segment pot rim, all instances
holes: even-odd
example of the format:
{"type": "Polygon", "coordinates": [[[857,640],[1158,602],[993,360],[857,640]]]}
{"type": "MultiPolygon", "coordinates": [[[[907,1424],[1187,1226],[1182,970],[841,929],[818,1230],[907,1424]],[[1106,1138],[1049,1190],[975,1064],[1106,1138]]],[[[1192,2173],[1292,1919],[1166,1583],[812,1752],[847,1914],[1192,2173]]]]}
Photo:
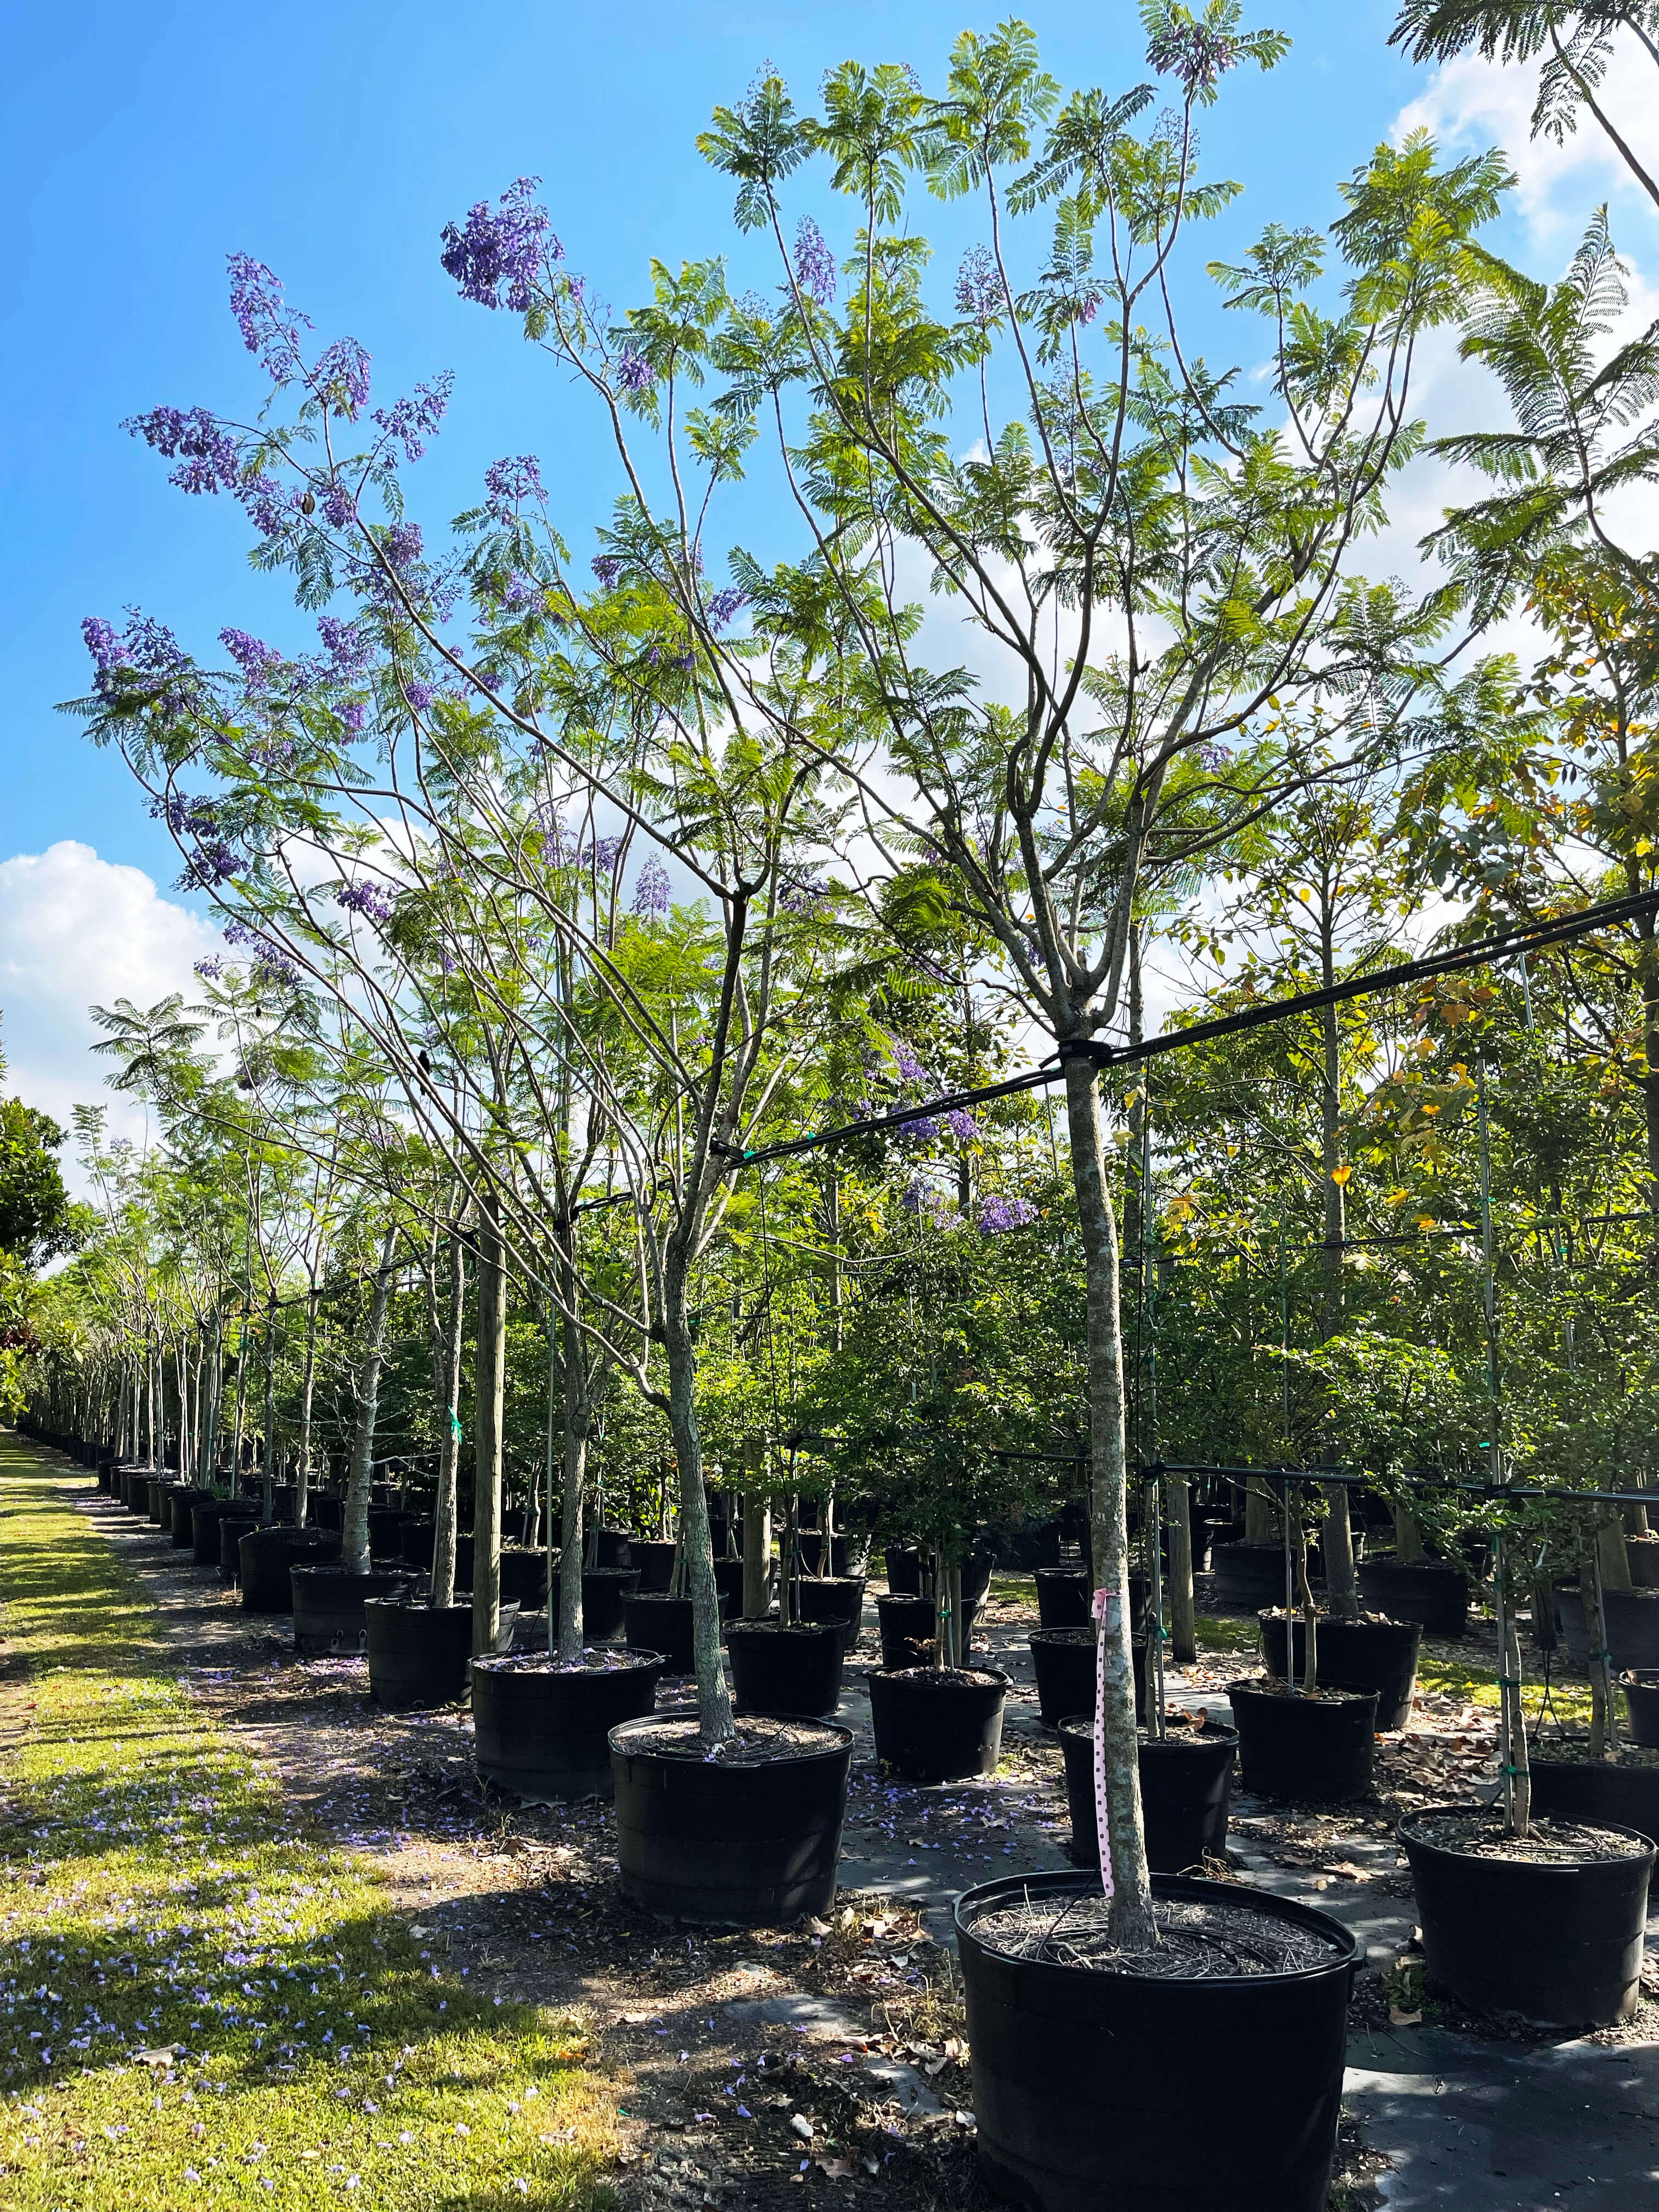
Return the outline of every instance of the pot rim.
{"type": "MultiPolygon", "coordinates": [[[[1304,1706],[1317,1709],[1317,1698],[1310,1701],[1297,1685],[1292,1691],[1285,1688],[1283,1676],[1265,1674],[1259,1677],[1240,1678],[1224,1686],[1230,1702],[1237,1693],[1272,1697],[1277,1702],[1284,1702],[1293,1693],[1304,1706]]],[[[1338,1685],[1318,1685],[1317,1697],[1340,1698],[1354,1703],[1369,1702],[1374,1709],[1380,1701],[1380,1691],[1360,1691],[1340,1688],[1338,1685]]]]}
{"type": "Polygon", "coordinates": [[[1407,1832],[1416,1822],[1438,1814],[1476,1813],[1485,1814],[1493,1809],[1475,1801],[1457,1801],[1418,1808],[1396,1823],[1395,1837],[1408,1850],[1466,1865],[1487,1865],[1528,1875],[1573,1879],[1585,1872],[1603,1869],[1626,1870],[1639,1863],[1644,1855],[1650,1869],[1656,1854],[1655,1841],[1640,1832],[1610,1820],[1578,1820],[1573,1825],[1593,1828],[1638,1841],[1644,1850],[1617,1859],[1583,1859],[1550,1863],[1492,1858],[1457,1850],[1407,1832]]]}
{"type": "MultiPolygon", "coordinates": [[[[1179,1730],[1162,1740],[1146,1736],[1138,1728],[1138,1740],[1155,1750],[1164,1744],[1172,1744],[1186,1749],[1208,1746],[1218,1747],[1224,1737],[1236,1748],[1240,1737],[1237,1729],[1225,1723],[1211,1722],[1200,1731],[1179,1730]]],[[[1089,1712],[1064,1717],[1054,1724],[1055,1734],[1063,1735],[1068,1730],[1079,1733],[1086,1730],[1091,1740],[1095,1717],[1089,1712]]]]}
{"type": "Polygon", "coordinates": [[[1009,1971],[1060,1978],[1072,1988],[1113,1983],[1129,1988],[1144,1985],[1212,1993],[1284,1988],[1352,1972],[1358,1964],[1359,1938],[1334,1917],[1297,1900],[1197,1876],[1151,1875],[1153,1898],[1188,1898],[1239,1905],[1264,1917],[1312,1929],[1333,1942],[1331,1960],[1306,1967],[1231,1978],[1196,1977],[1188,1979],[1126,1972],[1108,1976],[1057,1961],[1019,1959],[996,1949],[979,1936],[965,1913],[976,1903],[1023,1892],[1054,1893],[1066,1887],[1093,1891],[1101,1879],[1095,1870],[1070,1869],[1006,1876],[963,1892],[955,1901],[952,1916],[959,1942],[970,1942],[984,1958],[1009,1971]]]}
{"type": "Polygon", "coordinates": [[[655,1759],[678,1770],[690,1767],[700,1772],[747,1778],[781,1768],[808,1765],[842,1758],[855,1746],[854,1731],[843,1724],[810,1715],[770,1714],[753,1717],[821,1730],[836,1740],[811,1748],[797,1747],[775,1759],[738,1765],[687,1758],[647,1745],[635,1746],[626,1741],[629,1730],[659,1729],[665,1723],[696,1726],[696,1717],[657,1713],[618,1723],[608,1731],[607,1741],[612,1751],[632,1758],[655,1759]]]}
{"type": "MultiPolygon", "coordinates": [[[[1006,1690],[1012,1686],[1012,1677],[1000,1668],[974,1664],[957,1668],[936,1668],[930,1666],[916,1666],[896,1668],[882,1667],[866,1668],[866,1681],[878,1677],[890,1681],[896,1679],[935,1674],[949,1675],[966,1673],[987,1678],[1006,1690]]],[[[949,1688],[966,1692],[982,1685],[952,1682],[948,1685],[949,1688]]],[[[835,1625],[823,1624],[833,1632],[835,1625]]]]}
{"type": "Polygon", "coordinates": [[[624,1662],[602,1668],[566,1668],[549,1663],[546,1652],[535,1650],[475,1656],[471,1662],[473,1668],[506,1675],[532,1674],[572,1680],[597,1680],[631,1672],[666,1668],[666,1656],[657,1652],[607,1645],[601,1647],[609,1656],[624,1662]]]}
{"type": "Polygon", "coordinates": [[[783,1634],[841,1638],[842,1626],[836,1622],[798,1622],[787,1624],[769,1620],[740,1619],[726,1624],[725,1632],[728,1643],[733,1632],[752,1634],[783,1634]]]}

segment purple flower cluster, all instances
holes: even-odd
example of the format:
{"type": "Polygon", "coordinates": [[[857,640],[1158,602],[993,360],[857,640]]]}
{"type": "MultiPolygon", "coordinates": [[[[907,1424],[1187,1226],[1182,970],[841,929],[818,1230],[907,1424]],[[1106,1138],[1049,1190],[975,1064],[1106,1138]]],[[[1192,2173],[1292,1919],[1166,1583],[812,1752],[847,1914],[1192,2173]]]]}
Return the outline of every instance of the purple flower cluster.
{"type": "Polygon", "coordinates": [[[838,288],[838,272],[834,255],[816,223],[808,216],[803,216],[797,226],[794,245],[794,274],[798,288],[822,303],[834,302],[838,288]]]}
{"type": "Polygon", "coordinates": [[[198,844],[179,878],[180,889],[211,889],[242,872],[247,864],[242,856],[224,840],[210,838],[198,844]]]}
{"type": "Polygon", "coordinates": [[[787,882],[779,889],[778,903],[782,911],[799,915],[815,912],[829,894],[830,886],[822,881],[787,882]]]}
{"type": "Polygon", "coordinates": [[[329,615],[319,616],[317,630],[328,659],[328,675],[346,684],[360,679],[368,664],[374,651],[371,641],[348,622],[329,615]]]}
{"type": "Polygon", "coordinates": [[[1029,1200],[1017,1196],[991,1195],[983,1201],[978,1218],[978,1228],[982,1236],[998,1235],[1033,1223],[1037,1218],[1037,1209],[1029,1200]]]}
{"type": "Polygon", "coordinates": [[[396,893],[392,888],[372,880],[364,880],[342,885],[335,893],[336,902],[342,908],[365,919],[379,927],[385,927],[393,918],[396,907],[396,893]]]}
{"type": "Polygon", "coordinates": [[[613,872],[623,848],[623,841],[619,836],[594,838],[579,856],[580,864],[590,867],[599,873],[606,874],[613,872]]]}
{"type": "Polygon", "coordinates": [[[244,253],[228,256],[232,311],[247,349],[260,357],[268,374],[277,384],[289,381],[303,366],[297,335],[300,325],[309,327],[308,319],[286,306],[281,282],[268,267],[244,253]]]}
{"type": "Polygon", "coordinates": [[[899,1125],[894,1133],[898,1142],[904,1144],[917,1145],[931,1142],[939,1136],[941,1126],[938,1117],[924,1116],[899,1125]]]}
{"type": "Polygon", "coordinates": [[[951,1135],[963,1143],[976,1140],[980,1134],[980,1128],[975,1116],[970,1110],[963,1108],[956,1108],[948,1111],[943,1118],[944,1129],[951,1135]]]}
{"type": "Polygon", "coordinates": [[[403,695],[409,706],[417,712],[424,712],[429,708],[435,695],[433,687],[420,679],[410,679],[403,684],[403,695]]]}
{"type": "Polygon", "coordinates": [[[533,198],[539,178],[520,177],[501,195],[495,210],[485,200],[473,205],[462,227],[447,224],[442,234],[441,264],[465,298],[494,309],[503,306],[518,313],[526,313],[533,302],[535,281],[544,259],[562,260],[562,246],[551,231],[550,216],[533,198]]]}
{"type": "Polygon", "coordinates": [[[615,591],[621,575],[623,566],[622,557],[616,554],[602,554],[593,557],[591,565],[592,572],[603,588],[607,591],[615,591]]]}
{"type": "Polygon", "coordinates": [[[931,1079],[912,1046],[901,1037],[892,1036],[889,1041],[895,1065],[901,1080],[906,1082],[922,1082],[931,1079]]]}
{"type": "Polygon", "coordinates": [[[127,671],[147,693],[149,703],[169,716],[182,714],[191,705],[195,694],[195,678],[189,663],[171,632],[163,625],[135,611],[130,611],[124,633],[100,617],[84,618],[82,635],[94,664],[94,690],[102,698],[112,702],[120,690],[115,680],[118,672],[127,671]]]}
{"type": "Polygon", "coordinates": [[[426,438],[436,434],[444,416],[453,386],[453,377],[447,371],[431,384],[416,384],[413,397],[398,398],[389,409],[376,410],[373,419],[389,439],[401,442],[405,459],[412,463],[422,457],[426,438]]]}
{"type": "Polygon", "coordinates": [[[194,965],[194,973],[203,980],[216,982],[222,979],[225,963],[222,957],[214,957],[198,961],[194,965]]]}
{"type": "Polygon", "coordinates": [[[281,663],[282,657],[276,649],[242,630],[228,627],[219,632],[220,639],[233,660],[252,685],[263,683],[281,663]]]}
{"type": "Polygon", "coordinates": [[[509,608],[524,608],[536,604],[542,598],[542,587],[534,577],[521,570],[515,569],[509,575],[504,592],[504,602],[509,608]]]}
{"type": "Polygon", "coordinates": [[[485,472],[484,482],[489,512],[503,526],[512,523],[520,506],[526,498],[544,503],[545,493],[536,456],[522,454],[515,456],[505,456],[489,465],[485,472]]]}
{"type": "Polygon", "coordinates": [[[955,302],[957,313],[985,330],[1000,318],[1006,304],[1001,278],[993,255],[984,245],[976,245],[967,250],[959,266],[955,287],[955,302]]]}
{"type": "Polygon", "coordinates": [[[311,378],[313,387],[337,413],[354,421],[367,404],[370,387],[369,356],[358,342],[348,336],[331,341],[319,358],[311,378]]]}
{"type": "Polygon", "coordinates": [[[642,862],[636,881],[632,904],[633,914],[641,920],[659,919],[667,916],[670,901],[670,879],[665,867],[653,854],[642,862]]]}
{"type": "Polygon", "coordinates": [[[151,818],[163,819],[173,836],[217,837],[221,827],[214,802],[206,799],[194,799],[181,792],[171,791],[152,803],[149,810],[151,818]]]}
{"type": "Polygon", "coordinates": [[[707,602],[706,615],[710,628],[717,632],[726,629],[748,601],[748,593],[738,586],[729,586],[712,595],[707,602]]]}
{"type": "Polygon", "coordinates": [[[656,382],[656,373],[649,362],[629,344],[625,346],[617,359],[615,368],[616,383],[620,390],[629,396],[638,397],[651,391],[656,382]]]}
{"type": "Polygon", "coordinates": [[[422,560],[423,554],[423,537],[420,524],[398,522],[386,528],[380,538],[380,550],[390,566],[400,574],[404,574],[422,560]]]}
{"type": "Polygon", "coordinates": [[[121,426],[166,458],[178,459],[181,465],[172,472],[168,481],[187,494],[198,495],[237,489],[240,475],[240,453],[237,444],[208,410],[198,407],[186,411],[165,405],[125,420],[121,426]]]}

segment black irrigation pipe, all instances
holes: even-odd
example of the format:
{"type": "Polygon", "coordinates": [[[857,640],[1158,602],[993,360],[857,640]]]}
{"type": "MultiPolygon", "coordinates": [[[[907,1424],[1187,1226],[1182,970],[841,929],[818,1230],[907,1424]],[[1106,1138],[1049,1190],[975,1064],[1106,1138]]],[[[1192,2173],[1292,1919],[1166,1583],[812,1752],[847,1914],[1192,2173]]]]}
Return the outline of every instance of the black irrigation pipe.
{"type": "Polygon", "coordinates": [[[1659,909],[1659,889],[1589,907],[1577,915],[1503,931],[1474,944],[1240,1011],[1137,1042],[1115,1045],[1099,1040],[1076,1038],[1061,1041],[1055,1054],[1030,1071],[992,1085],[961,1091],[878,1116],[864,1117],[822,1132],[752,1149],[711,1142],[711,1149],[732,1169],[799,1155],[855,1136],[875,1133],[1051,1085],[1063,1077],[1068,1060],[1087,1058],[1097,1070],[1133,1065],[1296,1015],[1568,942],[1601,928],[1638,918],[1659,909]]]}

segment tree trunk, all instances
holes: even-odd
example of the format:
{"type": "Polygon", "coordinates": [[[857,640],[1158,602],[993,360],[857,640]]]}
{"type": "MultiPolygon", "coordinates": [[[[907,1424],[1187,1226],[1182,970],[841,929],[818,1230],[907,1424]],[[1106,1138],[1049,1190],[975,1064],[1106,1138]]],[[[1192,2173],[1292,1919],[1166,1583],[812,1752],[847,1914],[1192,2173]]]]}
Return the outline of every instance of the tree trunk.
{"type": "Polygon", "coordinates": [[[1245,1542],[1263,1543],[1272,1540],[1274,1532],[1274,1516],[1271,1495],[1259,1480],[1252,1479],[1246,1483],[1245,1501],[1245,1542]]]}
{"type": "Polygon", "coordinates": [[[669,1376],[669,1417],[677,1458],[683,1559],[693,1614],[693,1650],[702,1742],[712,1754],[737,1735],[732,1705],[721,1664],[719,1603],[699,1431],[694,1398],[696,1361],[689,1323],[684,1255],[671,1245],[664,1273],[664,1332],[669,1376]]]}
{"type": "MultiPolygon", "coordinates": [[[[1340,1167],[1340,1036],[1335,1006],[1322,1009],[1322,1160],[1323,1173],[1324,1241],[1322,1254],[1324,1339],[1328,1341],[1341,1330],[1345,1306],[1343,1258],[1346,1236],[1345,1189],[1336,1177],[1340,1167]]],[[[1326,1515],[1322,1540],[1328,1606],[1334,1618],[1349,1622],[1359,1619],[1360,1603],[1346,1486],[1333,1483],[1323,1486],[1326,1515]]],[[[1322,982],[1328,989],[1334,983],[1334,949],[1328,922],[1322,935],[1322,982]]],[[[1321,1465],[1334,1468],[1337,1457],[1334,1437],[1329,1433],[1332,1410],[1328,1400],[1326,1419],[1328,1436],[1321,1455],[1321,1465]]]]}
{"type": "Polygon", "coordinates": [[[743,1612],[747,1620],[764,1619],[769,1604],[771,1533],[770,1500],[765,1492],[757,1486],[744,1491],[743,1501],[743,1612]]]}
{"type": "Polygon", "coordinates": [[[319,1291],[313,1282],[307,1291],[306,1334],[302,1376],[296,1476],[295,1522],[299,1528],[307,1527],[308,1519],[310,1472],[319,1291]]]}
{"type": "Polygon", "coordinates": [[[1616,1507],[1604,1511],[1598,1518],[1596,1541],[1601,1583],[1605,1589],[1629,1589],[1632,1583],[1622,1520],[1616,1507]]]}
{"type": "Polygon", "coordinates": [[[562,1662],[578,1662],[584,1649],[581,1565],[584,1548],[584,1516],[587,1453],[592,1428],[593,1401],[586,1344],[573,1316],[577,1287],[574,1267],[562,1264],[566,1310],[560,1322],[562,1338],[564,1385],[561,1562],[559,1586],[558,1656],[562,1662]]]}
{"type": "Polygon", "coordinates": [[[505,1344],[503,1260],[498,1197],[489,1189],[480,1197],[475,1364],[475,1461],[472,1604],[472,1650],[475,1656],[488,1656],[495,1651],[500,1621],[500,1565],[503,1444],[505,1344]]]}
{"type": "Polygon", "coordinates": [[[379,1392],[386,1326],[391,1292],[391,1265],[397,1232],[388,1228],[384,1237],[380,1265],[375,1278],[356,1391],[357,1409],[342,1531],[342,1564],[347,1573],[366,1573],[370,1563],[368,1516],[379,1392]]]}
{"type": "Polygon", "coordinates": [[[1073,1056],[1065,1062],[1068,1136],[1085,1269],[1092,1550],[1105,1668],[1097,1723],[1104,1758],[1109,1835],[1102,1839],[1112,1881],[1111,1932],[1115,1942],[1127,1951],[1150,1948],[1156,1942],[1141,1812],[1127,1584],[1127,1484],[1123,1358],[1119,1300],[1119,1252],[1105,1162],[1104,1133],[1095,1071],[1088,1057],[1073,1056]]]}
{"type": "Polygon", "coordinates": [[[273,1291],[268,1299],[264,1354],[264,1432],[262,1453],[262,1518],[270,1522],[274,1512],[275,1389],[275,1348],[276,1300],[273,1291]]]}
{"type": "Polygon", "coordinates": [[[1397,1559],[1402,1564],[1413,1563],[1425,1557],[1421,1531],[1415,1516],[1408,1507],[1396,1504],[1392,1510],[1395,1532],[1397,1559]]]}
{"type": "Polygon", "coordinates": [[[1167,1481],[1170,1537],[1170,1567],[1169,1587],[1172,1657],[1176,1664],[1193,1664],[1197,1658],[1190,1483],[1184,1479],[1169,1478],[1167,1481]]]}

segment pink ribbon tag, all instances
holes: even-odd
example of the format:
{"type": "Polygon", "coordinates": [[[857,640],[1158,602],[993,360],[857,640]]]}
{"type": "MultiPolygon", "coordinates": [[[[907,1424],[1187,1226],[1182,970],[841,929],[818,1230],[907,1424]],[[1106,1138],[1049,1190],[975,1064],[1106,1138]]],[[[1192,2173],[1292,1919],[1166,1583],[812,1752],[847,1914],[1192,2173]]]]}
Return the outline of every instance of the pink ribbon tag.
{"type": "Polygon", "coordinates": [[[1095,1795],[1102,1881],[1104,1895],[1109,1901],[1115,1893],[1111,1861],[1103,1735],[1107,1638],[1119,1632],[1121,1617],[1121,1592],[1099,1588],[1093,1593],[1092,1609],[1097,1626],[1097,1679],[1093,1740],[1095,1795]]]}

